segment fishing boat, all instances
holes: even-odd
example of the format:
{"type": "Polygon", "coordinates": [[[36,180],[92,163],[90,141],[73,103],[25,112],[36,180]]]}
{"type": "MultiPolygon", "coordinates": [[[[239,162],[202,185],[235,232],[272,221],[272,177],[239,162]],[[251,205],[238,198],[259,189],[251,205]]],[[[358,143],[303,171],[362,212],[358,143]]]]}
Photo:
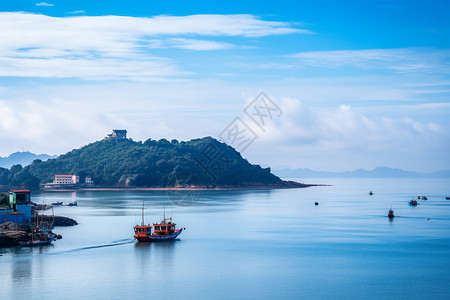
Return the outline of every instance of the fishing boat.
{"type": "Polygon", "coordinates": [[[67,205],[70,206],[77,206],[77,201],[72,201],[74,202],[71,202],[67,205]]]}
{"type": "Polygon", "coordinates": [[[176,229],[176,224],[172,222],[172,217],[166,218],[164,213],[163,220],[159,223],[144,225],[144,206],[142,209],[142,220],[141,225],[134,226],[134,231],[135,233],[134,238],[138,240],[138,242],[151,242],[172,240],[177,238],[185,228],[176,229]]]}
{"type": "Polygon", "coordinates": [[[19,245],[26,247],[37,246],[43,245],[47,245],[51,244],[55,239],[56,241],[56,235],[50,231],[49,232],[41,230],[37,228],[33,231],[31,240],[28,242],[23,242],[19,245]]]}
{"type": "Polygon", "coordinates": [[[427,200],[429,199],[425,196],[422,196],[422,200],[427,200]]]}
{"type": "Polygon", "coordinates": [[[62,206],[63,204],[63,202],[61,201],[59,202],[54,202],[50,205],[57,206],[62,206]]]}
{"type": "Polygon", "coordinates": [[[371,191],[370,190],[369,195],[373,195],[373,192],[371,191]]]}
{"type": "Polygon", "coordinates": [[[50,222],[39,220],[39,213],[36,212],[36,225],[32,232],[30,241],[23,242],[19,245],[26,247],[38,246],[51,244],[53,241],[57,239],[57,235],[52,232],[54,224],[54,216],[52,222],[50,222]]]}
{"type": "Polygon", "coordinates": [[[390,209],[388,213],[388,217],[390,218],[394,218],[394,213],[393,209],[390,209]]]}
{"type": "Polygon", "coordinates": [[[417,206],[417,204],[418,204],[416,200],[410,200],[409,203],[410,206],[417,206]]]}

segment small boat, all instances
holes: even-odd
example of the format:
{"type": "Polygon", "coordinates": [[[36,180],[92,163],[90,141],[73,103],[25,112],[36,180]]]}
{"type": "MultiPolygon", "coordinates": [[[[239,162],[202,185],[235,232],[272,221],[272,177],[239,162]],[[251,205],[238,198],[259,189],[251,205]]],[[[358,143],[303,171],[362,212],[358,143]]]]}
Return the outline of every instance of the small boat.
{"type": "Polygon", "coordinates": [[[72,201],[74,202],[71,202],[67,205],[70,206],[77,206],[77,201],[72,201]]]}
{"type": "Polygon", "coordinates": [[[62,206],[63,204],[62,200],[61,202],[54,202],[50,205],[57,206],[62,206]]]}
{"type": "Polygon", "coordinates": [[[417,199],[420,200],[421,198],[422,197],[418,196],[417,199]]]}
{"type": "Polygon", "coordinates": [[[319,202],[315,202],[315,206],[319,205],[319,202]]]}
{"type": "Polygon", "coordinates": [[[390,218],[394,218],[394,213],[393,209],[390,209],[388,213],[388,217],[390,218]]]}
{"type": "Polygon", "coordinates": [[[45,245],[49,245],[50,244],[57,239],[57,235],[52,232],[52,229],[54,225],[54,221],[50,223],[45,221],[40,221],[39,219],[39,215],[40,214],[36,213],[36,223],[35,227],[32,232],[30,241],[20,243],[21,246],[28,247],[45,245]]]}
{"type": "Polygon", "coordinates": [[[417,204],[418,204],[416,200],[410,200],[409,203],[410,206],[417,206],[417,204]]]}
{"type": "Polygon", "coordinates": [[[163,217],[163,220],[159,223],[154,223],[153,226],[149,224],[144,226],[144,206],[142,209],[142,221],[141,225],[134,226],[134,231],[135,233],[134,238],[138,240],[138,242],[151,242],[172,240],[177,238],[183,230],[184,228],[176,229],[176,224],[172,222],[172,217],[168,218],[163,217]]]}
{"type": "Polygon", "coordinates": [[[50,232],[42,231],[38,229],[33,232],[32,236],[31,241],[27,242],[23,242],[19,245],[26,247],[36,246],[47,245],[51,244],[55,239],[56,241],[56,235],[50,232]]]}
{"type": "Polygon", "coordinates": [[[422,200],[428,200],[426,196],[422,196],[422,200]]]}
{"type": "Polygon", "coordinates": [[[369,195],[373,195],[373,192],[371,191],[370,190],[369,195]]]}
{"type": "Polygon", "coordinates": [[[446,200],[450,200],[450,197],[446,197],[446,200]]]}

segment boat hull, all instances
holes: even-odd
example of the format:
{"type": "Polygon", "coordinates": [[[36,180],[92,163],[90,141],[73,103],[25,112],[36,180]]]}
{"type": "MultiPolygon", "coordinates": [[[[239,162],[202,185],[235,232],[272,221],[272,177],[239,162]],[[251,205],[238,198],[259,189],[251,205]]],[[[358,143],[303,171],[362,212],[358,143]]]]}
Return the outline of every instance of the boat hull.
{"type": "Polygon", "coordinates": [[[22,247],[31,247],[36,246],[49,245],[54,241],[52,240],[48,240],[50,241],[45,241],[31,242],[27,242],[20,244],[22,247]]]}
{"type": "Polygon", "coordinates": [[[154,235],[140,236],[136,237],[136,239],[140,242],[155,242],[171,240],[175,239],[180,235],[183,230],[184,229],[177,229],[174,234],[166,236],[152,236],[154,235]]]}
{"type": "Polygon", "coordinates": [[[36,240],[29,242],[24,242],[20,244],[21,246],[25,247],[29,247],[38,246],[47,245],[51,244],[55,239],[56,241],[56,236],[53,234],[52,234],[48,236],[48,239],[44,240],[36,240]]]}

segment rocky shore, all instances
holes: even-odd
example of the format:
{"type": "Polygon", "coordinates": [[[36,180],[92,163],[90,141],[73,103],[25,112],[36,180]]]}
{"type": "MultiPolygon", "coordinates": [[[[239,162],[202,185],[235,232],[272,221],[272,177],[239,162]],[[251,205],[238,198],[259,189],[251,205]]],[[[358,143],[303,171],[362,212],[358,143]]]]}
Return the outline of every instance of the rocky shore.
{"type": "Polygon", "coordinates": [[[10,222],[6,222],[1,224],[0,225],[0,247],[16,246],[20,244],[20,242],[24,242],[30,239],[31,230],[32,230],[30,225],[21,224],[10,222]]]}
{"type": "Polygon", "coordinates": [[[61,216],[50,216],[46,215],[48,216],[40,216],[39,219],[45,222],[50,222],[50,223],[54,221],[54,226],[57,227],[61,227],[74,226],[79,224],[73,219],[67,217],[61,216]]]}
{"type": "MultiPolygon", "coordinates": [[[[25,242],[31,240],[31,235],[33,228],[31,224],[22,224],[10,222],[7,222],[0,224],[0,247],[18,246],[21,242],[25,242]]],[[[73,226],[78,224],[76,221],[70,218],[61,216],[40,216],[40,220],[46,222],[53,222],[54,217],[54,227],[63,226],[73,226]]],[[[56,235],[60,238],[62,236],[56,235]]]]}

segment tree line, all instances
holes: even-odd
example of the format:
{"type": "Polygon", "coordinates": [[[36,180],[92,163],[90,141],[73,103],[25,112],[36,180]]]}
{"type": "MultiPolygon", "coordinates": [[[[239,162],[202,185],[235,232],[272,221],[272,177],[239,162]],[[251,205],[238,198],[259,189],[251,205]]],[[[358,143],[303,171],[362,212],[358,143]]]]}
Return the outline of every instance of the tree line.
{"type": "Polygon", "coordinates": [[[12,186],[20,188],[38,189],[40,184],[53,181],[54,175],[59,174],[78,175],[83,183],[87,175],[91,177],[96,185],[105,186],[165,187],[182,186],[227,187],[235,187],[253,185],[275,184],[280,183],[281,179],[272,174],[269,168],[262,168],[258,165],[252,165],[246,160],[233,148],[210,137],[183,142],[169,141],[165,139],[155,140],[149,139],[143,142],[135,142],[130,139],[121,141],[109,140],[98,141],[46,161],[36,160],[28,166],[15,165],[8,169],[0,168],[0,186],[12,186]]]}

